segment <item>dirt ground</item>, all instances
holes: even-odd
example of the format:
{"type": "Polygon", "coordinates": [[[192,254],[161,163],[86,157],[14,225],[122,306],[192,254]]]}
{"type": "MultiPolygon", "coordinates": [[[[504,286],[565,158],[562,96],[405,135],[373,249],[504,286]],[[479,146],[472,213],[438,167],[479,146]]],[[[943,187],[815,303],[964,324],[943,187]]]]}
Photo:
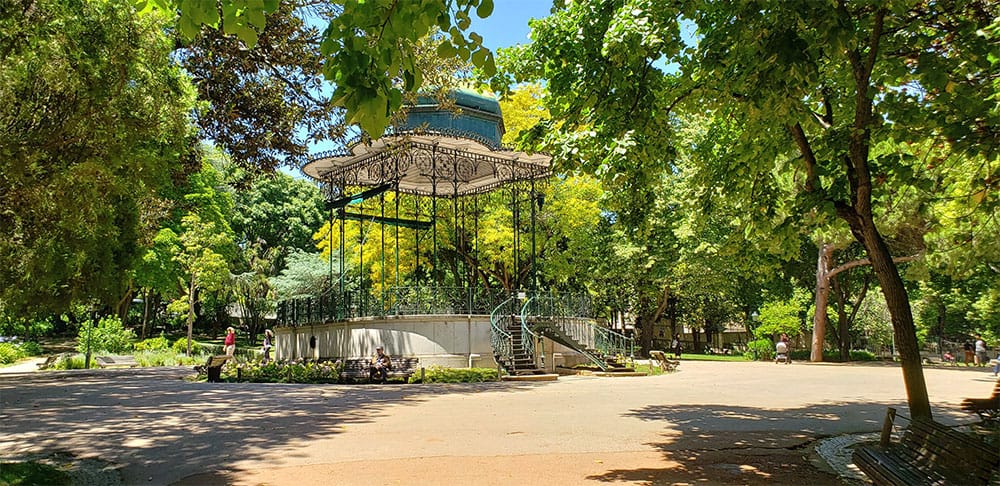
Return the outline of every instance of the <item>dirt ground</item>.
{"type": "MultiPolygon", "coordinates": [[[[190,370],[179,368],[0,374],[0,447],[6,459],[56,453],[115,471],[123,484],[236,485],[381,484],[572,484],[605,483],[645,485],[678,484],[846,484],[814,451],[818,440],[879,429],[887,405],[906,411],[901,371],[895,365],[727,363],[683,361],[678,372],[659,376],[624,378],[562,377],[556,382],[435,385],[354,385],[207,384],[183,380],[190,370]]],[[[937,368],[924,370],[936,419],[951,424],[975,421],[957,409],[963,396],[988,396],[994,383],[993,374],[970,368],[937,368]]]]}

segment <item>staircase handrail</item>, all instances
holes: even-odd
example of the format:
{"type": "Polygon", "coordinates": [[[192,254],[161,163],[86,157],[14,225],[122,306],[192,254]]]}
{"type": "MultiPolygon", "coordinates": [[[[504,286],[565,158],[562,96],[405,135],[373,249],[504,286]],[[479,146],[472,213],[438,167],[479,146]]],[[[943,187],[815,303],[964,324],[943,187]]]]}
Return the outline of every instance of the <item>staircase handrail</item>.
{"type": "Polygon", "coordinates": [[[604,327],[592,322],[591,324],[595,332],[595,348],[607,355],[620,355],[623,357],[635,358],[635,339],[618,332],[612,329],[604,327]]]}
{"type": "Polygon", "coordinates": [[[536,301],[536,295],[528,298],[522,306],[520,314],[520,322],[522,334],[522,345],[526,354],[535,360],[535,343],[538,338],[537,334],[528,326],[529,314],[529,310],[533,301],[536,301]]]}
{"type": "Polygon", "coordinates": [[[512,319],[510,312],[506,312],[508,305],[517,297],[513,295],[497,306],[490,314],[491,332],[491,345],[494,351],[495,357],[498,362],[502,359],[512,364],[514,359],[513,348],[513,339],[510,333],[501,324],[500,319],[512,319]],[[500,312],[502,310],[506,311],[500,312]]]}

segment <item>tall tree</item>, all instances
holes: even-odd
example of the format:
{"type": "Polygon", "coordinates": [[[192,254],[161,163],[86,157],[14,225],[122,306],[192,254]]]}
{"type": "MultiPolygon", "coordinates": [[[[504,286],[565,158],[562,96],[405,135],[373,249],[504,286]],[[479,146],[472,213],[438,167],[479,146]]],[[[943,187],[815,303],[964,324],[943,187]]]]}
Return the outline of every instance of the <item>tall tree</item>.
{"type": "Polygon", "coordinates": [[[146,234],[146,219],[166,190],[197,166],[189,117],[194,105],[194,93],[183,73],[169,60],[171,44],[164,34],[165,19],[155,15],[139,16],[126,0],[101,2],[37,0],[0,3],[0,226],[5,230],[0,242],[0,300],[8,311],[21,315],[61,312],[73,302],[95,302],[113,308],[127,292],[130,270],[141,254],[140,241],[150,240],[153,233],[146,234]]]}
{"type": "Polygon", "coordinates": [[[269,172],[280,165],[296,166],[308,156],[308,142],[343,140],[346,128],[342,111],[329,101],[329,86],[323,80],[321,45],[322,34],[315,24],[334,15],[332,7],[305,0],[281,1],[275,11],[267,15],[266,26],[260,31],[253,49],[248,49],[241,39],[216,29],[202,29],[190,43],[180,39],[176,57],[193,79],[200,99],[206,102],[206,107],[198,112],[196,120],[203,138],[209,139],[225,151],[237,165],[251,172],[269,172]]]}
{"type": "MultiPolygon", "coordinates": [[[[798,188],[795,204],[800,215],[833,214],[847,224],[853,236],[865,249],[891,314],[912,416],[931,417],[907,292],[874,215],[879,196],[907,178],[908,164],[901,164],[899,157],[872,150],[880,140],[921,141],[940,133],[959,151],[997,158],[998,107],[988,100],[995,96],[998,57],[990,54],[998,38],[998,5],[979,1],[902,1],[876,5],[855,1],[819,2],[750,1],[720,2],[690,0],[672,3],[648,1],[596,0],[569,4],[551,17],[533,23],[533,43],[519,51],[510,65],[524,77],[547,79],[551,98],[561,114],[585,114],[587,120],[614,121],[628,115],[637,131],[643,130],[645,105],[659,105],[661,117],[676,109],[712,112],[744,129],[726,156],[729,170],[719,184],[726,193],[752,201],[765,188],[760,182],[781,173],[798,188]],[[676,82],[667,78],[651,63],[659,58],[678,67],[676,82]],[[684,40],[679,30],[683,18],[696,28],[697,45],[684,40]],[[647,99],[634,94],[642,86],[658,86],[647,99]]],[[[621,128],[599,135],[590,143],[613,153],[631,131],[621,128]]],[[[619,167],[632,174],[643,172],[639,162],[619,167]]]]}
{"type": "MultiPolygon", "coordinates": [[[[277,265],[282,267],[283,259],[292,249],[313,249],[312,235],[321,227],[325,217],[324,201],[321,191],[314,183],[279,173],[270,176],[252,177],[243,189],[233,191],[233,207],[232,227],[238,242],[245,246],[258,245],[265,251],[274,249],[278,252],[275,256],[277,265]]],[[[229,184],[240,185],[238,180],[229,184]]]]}
{"type": "Polygon", "coordinates": [[[187,341],[187,355],[191,356],[192,348],[193,328],[196,315],[196,307],[199,291],[213,291],[222,287],[229,279],[229,265],[224,255],[227,247],[232,244],[231,235],[209,220],[204,220],[195,212],[184,217],[182,226],[184,231],[178,236],[180,252],[174,255],[174,259],[180,266],[183,272],[183,277],[178,283],[183,289],[182,295],[168,306],[169,311],[186,313],[187,341]]]}

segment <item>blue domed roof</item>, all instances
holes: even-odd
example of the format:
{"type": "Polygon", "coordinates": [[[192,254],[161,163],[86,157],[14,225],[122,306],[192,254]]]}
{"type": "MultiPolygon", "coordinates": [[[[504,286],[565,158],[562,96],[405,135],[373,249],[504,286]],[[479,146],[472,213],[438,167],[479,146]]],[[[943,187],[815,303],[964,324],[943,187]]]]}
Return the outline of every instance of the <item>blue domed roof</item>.
{"type": "Polygon", "coordinates": [[[458,134],[467,133],[472,138],[485,141],[494,148],[499,148],[505,130],[499,103],[496,97],[466,89],[459,89],[448,94],[460,111],[440,107],[436,99],[429,96],[419,96],[417,103],[409,107],[405,123],[399,128],[403,130],[426,130],[458,134]]]}

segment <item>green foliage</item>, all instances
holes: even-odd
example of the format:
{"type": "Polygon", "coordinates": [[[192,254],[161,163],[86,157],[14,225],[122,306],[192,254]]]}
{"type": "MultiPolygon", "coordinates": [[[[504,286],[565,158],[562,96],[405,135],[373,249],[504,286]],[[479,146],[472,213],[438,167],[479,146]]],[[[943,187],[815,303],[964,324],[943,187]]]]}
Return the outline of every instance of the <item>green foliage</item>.
{"type": "MultiPolygon", "coordinates": [[[[85,369],[86,359],[85,354],[65,354],[67,355],[62,355],[51,365],[49,369],[58,370],[64,370],[85,369]]],[[[90,368],[97,368],[99,367],[93,357],[91,358],[90,368]]]]}
{"type": "Polygon", "coordinates": [[[13,363],[22,358],[23,356],[20,349],[16,344],[4,342],[5,343],[0,343],[0,364],[8,364],[13,363]]]}
{"type": "Polygon", "coordinates": [[[157,351],[170,349],[171,347],[168,339],[161,333],[160,337],[151,338],[135,343],[134,349],[138,352],[145,351],[157,351]]]}
{"type": "Polygon", "coordinates": [[[36,338],[49,334],[54,328],[53,317],[39,318],[20,318],[9,315],[2,311],[2,305],[0,305],[0,336],[17,336],[23,338],[36,338]]]}
{"type": "Polygon", "coordinates": [[[127,0],[64,2],[60,0],[45,0],[26,4],[6,2],[0,4],[0,45],[4,46],[0,74],[0,126],[6,127],[0,141],[0,226],[6,235],[0,242],[0,297],[6,312],[25,317],[61,312],[73,302],[94,299],[109,306],[117,303],[128,287],[129,270],[141,254],[141,242],[148,236],[145,218],[156,218],[161,196],[173,186],[174,178],[188,170],[192,152],[191,114],[194,101],[194,90],[169,56],[172,45],[165,36],[165,20],[157,15],[137,16],[127,0]]]}
{"type": "Polygon", "coordinates": [[[766,361],[774,359],[775,353],[775,343],[768,339],[756,339],[748,343],[747,350],[744,354],[749,360],[761,360],[766,361]]]}
{"type": "Polygon", "coordinates": [[[0,364],[10,364],[27,357],[40,355],[42,352],[41,346],[35,342],[27,341],[29,342],[0,342],[0,364]]]}
{"type": "Polygon", "coordinates": [[[312,182],[278,173],[271,176],[252,179],[249,189],[235,192],[232,227],[240,242],[260,246],[262,251],[278,249],[283,258],[293,249],[309,249],[313,247],[312,234],[324,223],[325,209],[325,200],[319,188],[312,182]]]}
{"type": "Polygon", "coordinates": [[[20,345],[22,352],[27,356],[38,356],[42,354],[43,350],[40,344],[36,342],[32,341],[23,341],[20,345]]]}
{"type": "MultiPolygon", "coordinates": [[[[175,341],[171,347],[172,350],[179,353],[186,353],[188,340],[186,338],[182,338],[175,341]]],[[[198,355],[206,353],[206,346],[196,341],[192,340],[191,343],[191,351],[192,355],[198,355]]]]}
{"type": "Polygon", "coordinates": [[[655,365],[645,364],[637,364],[632,367],[636,372],[645,373],[649,375],[661,375],[665,373],[661,367],[655,365]]]}
{"type": "MultiPolygon", "coordinates": [[[[433,366],[425,369],[424,378],[423,383],[467,383],[497,381],[497,370],[489,368],[449,368],[438,366],[433,366]]],[[[416,373],[409,378],[409,383],[421,383],[419,373],[416,373]]]]}
{"type": "Polygon", "coordinates": [[[850,357],[852,361],[874,361],[878,359],[875,354],[867,350],[850,350],[850,357]]]}
{"type": "MultiPolygon", "coordinates": [[[[380,135],[386,127],[392,114],[400,108],[404,90],[413,94],[423,85],[424,72],[418,60],[417,42],[437,28],[443,33],[444,40],[437,49],[437,56],[470,62],[491,76],[496,70],[493,54],[482,45],[482,37],[474,32],[465,33],[471,24],[471,14],[484,19],[492,13],[495,0],[431,0],[419,2],[400,2],[393,0],[339,0],[340,12],[329,20],[320,46],[326,78],[337,86],[332,98],[335,105],[345,107],[347,123],[357,123],[369,134],[380,135]],[[401,89],[393,80],[402,80],[401,89]]],[[[178,24],[185,37],[193,38],[203,25],[218,27],[221,19],[225,33],[235,34],[247,45],[253,47],[265,25],[264,13],[274,12],[278,7],[278,1],[226,0],[220,4],[221,18],[215,8],[180,0],[136,0],[144,8],[148,6],[170,13],[180,11],[178,24]]]]}
{"type": "Polygon", "coordinates": [[[0,485],[9,486],[28,486],[37,485],[60,486],[68,486],[72,484],[72,477],[66,472],[54,466],[34,461],[26,462],[0,462],[0,485]]]}
{"type": "MultiPolygon", "coordinates": [[[[865,350],[850,350],[850,361],[877,361],[879,358],[872,352],[865,350]]],[[[826,349],[823,353],[823,362],[842,362],[841,356],[839,350],[833,349],[826,349]]],[[[793,362],[796,361],[809,362],[811,350],[806,350],[801,350],[791,351],[789,355],[793,362]]]]}
{"type": "MultiPolygon", "coordinates": [[[[279,275],[270,278],[271,284],[275,290],[277,300],[289,299],[297,296],[312,295],[329,287],[329,264],[320,254],[308,252],[303,250],[295,249],[287,256],[285,268],[281,270],[279,275]]],[[[334,261],[334,269],[339,269],[338,261],[334,261]]]]}
{"type": "Polygon", "coordinates": [[[398,2],[390,0],[373,0],[363,2],[345,0],[342,13],[331,20],[321,46],[323,54],[328,57],[324,68],[327,79],[337,86],[332,98],[334,104],[345,107],[347,123],[357,123],[366,133],[376,136],[383,132],[391,117],[402,105],[403,91],[416,92],[423,84],[424,73],[419,67],[415,44],[436,27],[443,33],[444,41],[437,47],[437,57],[467,60],[491,76],[496,70],[493,54],[482,45],[482,37],[472,31],[466,38],[465,31],[470,27],[472,9],[482,19],[492,13],[494,0],[467,0],[412,2],[398,2]],[[402,87],[393,84],[394,79],[402,80],[402,87]]]}
{"type": "Polygon", "coordinates": [[[102,317],[95,326],[92,320],[88,320],[82,323],[78,331],[76,350],[81,353],[86,353],[88,349],[88,338],[90,344],[89,349],[92,354],[100,353],[123,354],[130,352],[133,347],[132,343],[136,337],[133,331],[124,327],[120,319],[115,316],[102,317]]]}
{"type": "Polygon", "coordinates": [[[265,15],[275,11],[278,7],[279,0],[221,0],[217,3],[195,2],[179,0],[131,0],[138,10],[146,12],[155,9],[172,14],[179,11],[178,26],[182,35],[189,39],[194,38],[199,32],[203,24],[215,28],[222,27],[226,34],[235,35],[248,46],[252,47],[256,44],[259,33],[265,28],[265,15]]]}
{"type": "Polygon", "coordinates": [[[184,349],[178,351],[167,348],[161,349],[152,349],[141,351],[137,351],[134,355],[135,360],[143,367],[174,366],[189,366],[204,363],[205,359],[204,355],[197,355],[189,357],[185,355],[184,349]]]}
{"type": "Polygon", "coordinates": [[[233,381],[265,383],[337,383],[339,374],[334,364],[329,362],[295,361],[272,361],[266,364],[256,361],[242,361],[238,363],[234,360],[229,360],[223,368],[223,374],[227,381],[233,381]]]}
{"type": "Polygon", "coordinates": [[[800,335],[800,319],[799,314],[801,310],[800,304],[794,299],[772,302],[765,303],[761,308],[759,315],[760,324],[755,331],[755,336],[762,339],[775,337],[783,333],[788,335],[791,338],[800,335]]]}
{"type": "Polygon", "coordinates": [[[327,2],[282,1],[277,9],[268,15],[255,47],[250,49],[241,41],[215,29],[204,29],[190,42],[183,43],[174,54],[185,71],[189,73],[204,105],[195,115],[203,140],[210,140],[231,155],[234,163],[252,173],[289,177],[273,172],[279,165],[294,166],[308,155],[310,144],[319,140],[340,138],[344,134],[343,111],[327,102],[329,93],[324,91],[320,44],[321,32],[314,20],[332,16],[338,7],[327,2]]]}

